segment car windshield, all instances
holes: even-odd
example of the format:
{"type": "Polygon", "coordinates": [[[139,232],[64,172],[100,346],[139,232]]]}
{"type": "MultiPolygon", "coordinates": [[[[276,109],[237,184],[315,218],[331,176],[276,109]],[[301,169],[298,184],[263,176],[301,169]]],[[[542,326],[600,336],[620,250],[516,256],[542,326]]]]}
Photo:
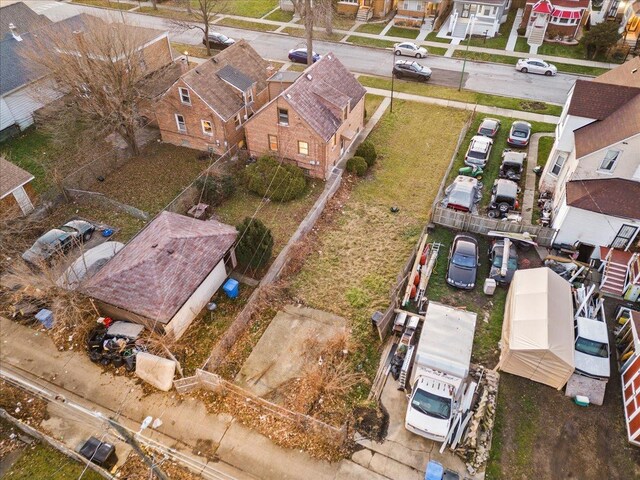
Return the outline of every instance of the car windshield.
{"type": "Polygon", "coordinates": [[[515,130],[512,132],[512,136],[515,137],[521,138],[525,138],[528,136],[528,132],[527,131],[519,130],[515,130]]]}
{"type": "Polygon", "coordinates": [[[457,266],[465,268],[474,268],[476,265],[476,259],[474,256],[461,254],[462,253],[455,253],[452,258],[452,263],[457,266]]]}
{"type": "Polygon", "coordinates": [[[491,134],[493,133],[493,129],[489,127],[481,127],[479,130],[480,133],[483,134],[491,134]]]}
{"type": "Polygon", "coordinates": [[[607,344],[587,339],[580,337],[577,338],[575,347],[577,351],[593,356],[603,358],[608,358],[608,348],[607,344]]]}
{"type": "Polygon", "coordinates": [[[448,203],[469,208],[470,204],[472,203],[472,199],[471,194],[469,191],[458,190],[454,189],[449,196],[448,203]]]}
{"type": "Polygon", "coordinates": [[[64,225],[66,226],[63,226],[59,227],[59,229],[65,232],[70,233],[75,233],[76,231],[77,230],[69,226],[64,225]]]}
{"type": "MultiPolygon", "coordinates": [[[[493,266],[499,268],[501,268],[503,259],[502,255],[496,255],[494,258],[493,262],[493,266]]],[[[509,258],[507,268],[509,270],[516,270],[517,268],[517,260],[514,258],[509,258]]]]}
{"type": "Polygon", "coordinates": [[[412,399],[411,406],[418,411],[429,416],[442,419],[446,419],[450,418],[451,412],[451,400],[432,394],[421,389],[418,388],[412,399]]]}
{"type": "Polygon", "coordinates": [[[470,149],[467,155],[469,157],[479,159],[483,159],[486,157],[486,153],[484,152],[473,150],[470,149]]]}
{"type": "Polygon", "coordinates": [[[223,42],[225,42],[230,39],[226,36],[222,34],[217,34],[218,39],[223,42]]]}

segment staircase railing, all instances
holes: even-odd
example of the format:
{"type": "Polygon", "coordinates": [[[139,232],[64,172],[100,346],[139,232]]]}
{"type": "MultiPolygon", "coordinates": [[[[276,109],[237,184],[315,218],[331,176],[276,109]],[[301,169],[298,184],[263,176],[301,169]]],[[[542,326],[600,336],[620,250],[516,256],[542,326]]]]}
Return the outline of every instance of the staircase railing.
{"type": "Polygon", "coordinates": [[[627,274],[623,291],[624,294],[631,285],[636,285],[640,284],[640,254],[634,253],[630,259],[627,265],[627,274]]]}
{"type": "Polygon", "coordinates": [[[450,18],[450,20],[449,31],[453,34],[454,29],[456,25],[458,17],[458,12],[456,8],[450,18]]]}

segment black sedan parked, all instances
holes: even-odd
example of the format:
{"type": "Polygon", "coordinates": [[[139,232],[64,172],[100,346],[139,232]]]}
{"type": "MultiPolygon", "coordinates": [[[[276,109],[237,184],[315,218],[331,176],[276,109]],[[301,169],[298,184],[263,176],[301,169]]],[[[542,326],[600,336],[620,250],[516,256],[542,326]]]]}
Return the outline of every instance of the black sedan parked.
{"type": "Polygon", "coordinates": [[[528,146],[531,134],[532,127],[530,123],[523,121],[516,121],[512,124],[507,141],[507,145],[514,147],[524,147],[528,146]]]}
{"type": "MultiPolygon", "coordinates": [[[[217,32],[209,32],[208,37],[208,43],[210,48],[222,50],[234,44],[235,40],[217,32]]],[[[207,43],[207,39],[203,38],[203,44],[206,45],[207,43]]]]}
{"type": "Polygon", "coordinates": [[[470,290],[475,287],[477,272],[479,264],[478,258],[478,244],[475,238],[462,234],[458,234],[454,239],[449,256],[449,262],[446,277],[446,282],[450,285],[461,289],[470,290]]]}
{"type": "Polygon", "coordinates": [[[423,81],[428,81],[431,77],[432,73],[431,69],[414,61],[400,60],[395,62],[393,70],[393,74],[398,78],[402,78],[404,77],[417,79],[423,81]]]}
{"type": "MultiPolygon", "coordinates": [[[[306,64],[307,62],[307,48],[298,48],[296,49],[289,50],[288,57],[289,60],[295,63],[299,63],[306,64]]],[[[320,55],[313,51],[312,55],[313,59],[313,64],[321,59],[321,55],[320,55]]]]}
{"type": "Polygon", "coordinates": [[[72,220],[61,226],[50,230],[37,239],[30,249],[23,253],[22,258],[26,261],[33,264],[51,259],[54,255],[63,253],[74,245],[90,240],[95,229],[95,225],[83,220],[72,220]]]}

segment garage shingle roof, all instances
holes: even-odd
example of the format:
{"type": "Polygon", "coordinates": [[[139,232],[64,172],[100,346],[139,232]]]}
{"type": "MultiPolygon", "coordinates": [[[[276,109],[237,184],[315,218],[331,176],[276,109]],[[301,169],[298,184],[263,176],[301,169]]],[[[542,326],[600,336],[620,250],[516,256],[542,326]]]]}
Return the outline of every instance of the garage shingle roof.
{"type": "Polygon", "coordinates": [[[20,186],[34,179],[33,175],[14,164],[8,161],[4,158],[0,156],[0,198],[3,198],[8,195],[20,186]]]}
{"type": "Polygon", "coordinates": [[[83,287],[83,292],[95,299],[164,324],[168,323],[220,261],[231,247],[237,236],[236,228],[213,220],[206,221],[198,220],[174,213],[163,211],[94,276],[83,287]]]}
{"type": "Polygon", "coordinates": [[[605,179],[575,180],[566,183],[566,199],[567,205],[585,210],[612,216],[631,219],[640,219],[640,182],[618,178],[605,179]]]}
{"type": "Polygon", "coordinates": [[[568,110],[568,114],[592,119],[601,120],[607,117],[636,96],[640,94],[640,88],[635,87],[581,80],[577,80],[568,110]]]}
{"type": "Polygon", "coordinates": [[[18,2],[0,8],[0,39],[12,34],[9,25],[13,24],[16,28],[18,35],[35,30],[48,25],[53,22],[45,16],[38,14],[22,2],[18,2]]]}

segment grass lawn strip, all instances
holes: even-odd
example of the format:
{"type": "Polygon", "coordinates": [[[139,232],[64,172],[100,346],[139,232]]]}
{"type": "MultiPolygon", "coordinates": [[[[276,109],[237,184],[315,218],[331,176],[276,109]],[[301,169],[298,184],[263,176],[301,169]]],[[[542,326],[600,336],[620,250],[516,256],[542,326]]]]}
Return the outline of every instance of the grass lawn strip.
{"type": "Polygon", "coordinates": [[[288,22],[292,21],[293,17],[293,12],[289,12],[278,9],[279,10],[277,10],[266,17],[264,17],[268,20],[284,22],[288,22]]]}
{"type": "Polygon", "coordinates": [[[150,15],[179,20],[190,21],[197,21],[197,17],[195,15],[187,13],[186,11],[178,11],[159,7],[155,9],[149,6],[141,6],[135,13],[142,13],[150,15]]]}
{"type": "Polygon", "coordinates": [[[518,52],[529,53],[530,49],[530,46],[528,45],[526,37],[520,36],[518,36],[516,42],[514,51],[518,52]]]}
{"type": "MultiPolygon", "coordinates": [[[[386,112],[369,138],[378,148],[379,160],[372,173],[355,185],[349,197],[341,205],[333,224],[319,232],[314,255],[308,257],[302,270],[292,281],[291,289],[294,296],[310,307],[322,309],[346,317],[350,322],[356,352],[356,369],[365,372],[372,378],[379,362],[379,340],[371,328],[370,315],[374,311],[388,308],[390,288],[395,284],[398,273],[406,261],[429,215],[429,209],[452,154],[459,132],[468,116],[467,112],[408,102],[397,101],[394,105],[394,113],[386,112]],[[448,125],[447,129],[429,134],[422,128],[425,124],[448,125]],[[394,214],[389,211],[391,206],[398,206],[400,211],[394,214]]],[[[367,394],[364,388],[358,396],[361,400],[367,394]]]]}
{"type": "Polygon", "coordinates": [[[365,121],[373,115],[377,110],[379,106],[382,102],[384,98],[383,96],[375,95],[367,93],[365,97],[365,121]]]}
{"type": "MultiPolygon", "coordinates": [[[[171,46],[177,51],[181,53],[187,52],[190,57],[204,58],[208,58],[211,56],[207,55],[206,47],[202,44],[198,45],[187,44],[181,43],[171,42],[171,46]]],[[[211,55],[216,55],[219,51],[211,48],[211,55]]]]}
{"type": "MultiPolygon", "coordinates": [[[[560,115],[563,107],[539,102],[532,102],[525,100],[488,94],[479,93],[466,90],[460,91],[454,88],[431,84],[420,83],[414,81],[394,80],[394,89],[399,92],[470,103],[536,113],[552,115],[560,115]]],[[[362,75],[357,78],[363,86],[368,87],[391,90],[391,80],[387,78],[362,75]]]]}
{"type": "Polygon", "coordinates": [[[49,138],[43,133],[34,128],[30,128],[16,136],[2,143],[0,151],[0,154],[6,156],[8,160],[32,174],[35,178],[31,184],[37,193],[42,193],[52,186],[51,180],[46,173],[47,171],[45,165],[55,160],[49,138]]]}
{"type": "Polygon", "coordinates": [[[136,7],[136,5],[129,3],[121,3],[114,0],[72,0],[71,3],[87,5],[88,6],[107,8],[123,10],[129,10],[136,7]]]}
{"type": "Polygon", "coordinates": [[[363,37],[361,36],[353,35],[348,37],[346,41],[353,44],[357,45],[374,47],[381,48],[392,48],[396,42],[374,38],[363,37]]]}
{"type": "Polygon", "coordinates": [[[441,43],[450,44],[451,40],[446,38],[441,38],[437,36],[438,32],[436,31],[431,31],[427,36],[425,40],[428,41],[433,42],[437,42],[441,43]]]}
{"type": "Polygon", "coordinates": [[[384,36],[398,37],[410,39],[415,40],[420,32],[418,29],[414,29],[401,27],[393,26],[387,32],[384,36]]]}
{"type": "MultiPolygon", "coordinates": [[[[502,24],[500,26],[498,35],[494,37],[484,38],[484,36],[473,36],[470,40],[470,45],[474,46],[505,50],[515,18],[517,10],[516,8],[511,8],[508,13],[507,20],[502,24]]],[[[466,42],[461,42],[466,45],[466,42]]]]}
{"type": "Polygon", "coordinates": [[[384,29],[387,23],[365,23],[356,28],[356,32],[366,33],[373,34],[380,34],[384,29]]]}
{"type": "MultiPolygon", "coordinates": [[[[314,30],[314,40],[337,41],[343,38],[343,34],[336,33],[328,34],[323,30],[314,30]]],[[[305,37],[306,33],[304,28],[286,27],[281,31],[295,37],[305,37]]],[[[275,25],[274,29],[278,27],[275,25]]]]}
{"type": "Polygon", "coordinates": [[[223,18],[222,20],[216,23],[216,25],[219,25],[231,27],[261,31],[273,31],[280,27],[279,26],[270,24],[263,23],[244,20],[232,18],[223,18]]]}

